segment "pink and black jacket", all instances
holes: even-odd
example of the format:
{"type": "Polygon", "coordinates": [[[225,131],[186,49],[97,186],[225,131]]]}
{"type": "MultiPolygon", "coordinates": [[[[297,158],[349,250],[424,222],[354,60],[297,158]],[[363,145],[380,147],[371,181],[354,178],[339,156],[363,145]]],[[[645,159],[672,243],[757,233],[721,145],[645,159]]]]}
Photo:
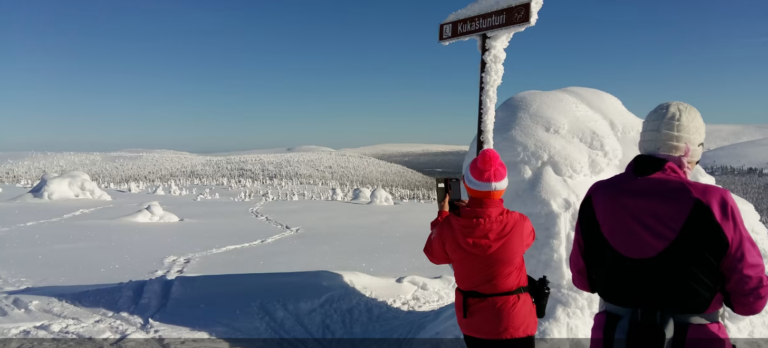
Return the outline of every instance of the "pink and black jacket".
{"type": "MultiPolygon", "coordinates": [[[[628,308],[649,308],[674,314],[700,314],[718,312],[724,304],[741,316],[755,315],[763,310],[768,300],[768,281],[761,253],[745,227],[739,210],[729,191],[718,187],[690,181],[679,167],[663,159],[642,155],[635,158],[624,173],[597,183],[590,189],[581,206],[570,259],[570,264],[574,285],[584,291],[598,294],[602,300],[613,305],[628,308]]],[[[674,325],[674,347],[730,347],[726,330],[721,322],[706,324],[692,324],[674,325]]],[[[602,311],[595,316],[591,347],[611,347],[618,319],[610,312],[602,311]]]]}

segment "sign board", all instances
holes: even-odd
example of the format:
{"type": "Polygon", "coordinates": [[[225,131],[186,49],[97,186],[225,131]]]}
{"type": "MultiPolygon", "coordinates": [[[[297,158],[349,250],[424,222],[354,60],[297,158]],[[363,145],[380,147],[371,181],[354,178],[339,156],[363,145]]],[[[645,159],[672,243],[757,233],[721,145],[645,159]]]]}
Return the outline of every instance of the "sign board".
{"type": "Polygon", "coordinates": [[[476,35],[508,27],[529,23],[531,15],[531,3],[529,2],[479,15],[441,24],[440,26],[439,41],[451,40],[467,36],[476,35]]]}

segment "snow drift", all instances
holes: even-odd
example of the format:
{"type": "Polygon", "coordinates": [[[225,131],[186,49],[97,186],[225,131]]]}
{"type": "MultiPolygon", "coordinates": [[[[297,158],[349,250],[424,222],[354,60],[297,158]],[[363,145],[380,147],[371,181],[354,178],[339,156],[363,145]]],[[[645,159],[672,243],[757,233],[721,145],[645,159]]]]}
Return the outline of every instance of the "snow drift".
{"type": "MultiPolygon", "coordinates": [[[[311,271],[307,272],[181,276],[173,279],[159,278],[122,283],[115,286],[57,295],[58,299],[80,306],[135,317],[137,322],[162,327],[190,328],[214,337],[233,338],[284,338],[267,343],[270,347],[324,346],[363,347],[381,346],[382,339],[402,338],[461,337],[456,323],[454,310],[449,306],[455,286],[452,276],[433,279],[418,277],[392,278],[380,278],[352,272],[311,271]],[[319,344],[304,340],[294,341],[286,338],[302,339],[313,338],[345,338],[336,344],[328,340],[319,344]]],[[[219,343],[209,339],[196,345],[191,340],[184,342],[184,346],[230,346],[225,342],[219,343]]],[[[430,344],[426,340],[415,346],[423,347],[446,347],[445,342],[430,344]]],[[[451,347],[462,347],[464,343],[458,340],[451,347]]]]}
{"type": "Polygon", "coordinates": [[[144,208],[132,214],[119,218],[120,220],[145,223],[156,222],[177,222],[181,220],[175,214],[166,211],[160,206],[159,202],[154,201],[149,203],[143,204],[144,208]]]}
{"type": "Polygon", "coordinates": [[[376,188],[373,192],[370,197],[370,203],[368,204],[375,205],[395,205],[391,195],[386,191],[382,188],[376,188]]]}
{"type": "Polygon", "coordinates": [[[111,200],[110,196],[99,188],[96,183],[92,182],[88,174],[77,171],[72,171],[61,175],[53,174],[44,174],[36,185],[27,193],[15,198],[15,200],[27,201],[38,200],[52,201],[77,199],[111,200]]]}
{"type": "MultiPolygon", "coordinates": [[[[638,144],[642,121],[626,109],[618,99],[604,92],[586,88],[568,88],[549,92],[531,91],[516,95],[504,102],[498,109],[494,132],[497,150],[508,168],[509,186],[504,197],[506,207],[524,213],[531,219],[537,231],[537,240],[525,256],[528,273],[536,278],[544,274],[553,282],[547,317],[540,321],[538,335],[544,338],[589,337],[593,318],[598,308],[598,296],[580,291],[572,285],[568,263],[579,206],[589,187],[596,182],[623,172],[627,164],[639,153],[638,144]]],[[[768,316],[765,312],[753,317],[742,318],[727,310],[724,319],[731,337],[765,337],[768,333],[768,316]]],[[[736,197],[748,228],[764,256],[768,256],[768,232],[751,204],[736,197]]],[[[697,166],[692,179],[712,184],[716,181],[697,166]]],[[[474,139],[465,159],[465,167],[475,156],[476,148],[474,139]]]]}

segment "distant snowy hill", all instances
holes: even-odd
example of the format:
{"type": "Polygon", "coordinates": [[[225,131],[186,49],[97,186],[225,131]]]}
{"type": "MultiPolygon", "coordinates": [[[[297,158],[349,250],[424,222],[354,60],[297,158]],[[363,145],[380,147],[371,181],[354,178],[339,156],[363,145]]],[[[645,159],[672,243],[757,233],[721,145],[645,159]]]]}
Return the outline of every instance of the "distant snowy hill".
{"type": "Polygon", "coordinates": [[[724,165],[739,167],[743,166],[747,167],[764,168],[768,168],[768,138],[761,139],[733,144],[704,152],[701,164],[705,166],[724,165]]]}
{"type": "Polygon", "coordinates": [[[463,160],[468,148],[467,146],[455,145],[423,144],[382,144],[380,145],[338,150],[338,151],[355,153],[376,158],[385,161],[402,165],[409,168],[430,176],[460,176],[463,160]]]}
{"type": "Polygon", "coordinates": [[[376,145],[357,148],[352,148],[342,149],[338,151],[349,152],[371,156],[382,155],[402,154],[407,153],[423,153],[444,152],[467,151],[468,146],[462,145],[451,145],[429,144],[379,144],[381,145],[376,145]]]}
{"type": "Polygon", "coordinates": [[[705,143],[705,149],[710,150],[733,144],[755,140],[764,138],[768,138],[768,124],[758,125],[739,125],[717,124],[708,124],[706,130],[707,131],[705,143]]]}
{"type": "Polygon", "coordinates": [[[310,152],[335,152],[336,150],[327,147],[315,146],[296,146],[298,147],[284,148],[258,149],[254,150],[237,151],[229,152],[205,154],[211,156],[224,156],[241,155],[264,154],[280,154],[287,153],[310,152]]]}

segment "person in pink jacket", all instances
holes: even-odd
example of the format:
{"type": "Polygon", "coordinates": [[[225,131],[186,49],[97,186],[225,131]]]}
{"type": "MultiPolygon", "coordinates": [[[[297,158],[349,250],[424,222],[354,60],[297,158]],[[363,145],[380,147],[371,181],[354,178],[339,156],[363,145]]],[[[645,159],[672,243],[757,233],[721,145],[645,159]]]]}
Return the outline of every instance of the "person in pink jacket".
{"type": "Polygon", "coordinates": [[[589,190],[580,208],[570,261],[573,283],[578,289],[600,295],[600,309],[594,318],[591,347],[703,347],[731,347],[727,332],[718,318],[724,304],[739,315],[748,316],[760,313],[768,300],[768,283],[762,255],[746,228],[737,205],[728,190],[691,181],[688,176],[701,158],[705,134],[705,126],[700,114],[694,107],[684,103],[672,102],[660,105],[650,113],[644,122],[639,146],[641,154],[630,163],[624,173],[597,183],[589,190]]]}

